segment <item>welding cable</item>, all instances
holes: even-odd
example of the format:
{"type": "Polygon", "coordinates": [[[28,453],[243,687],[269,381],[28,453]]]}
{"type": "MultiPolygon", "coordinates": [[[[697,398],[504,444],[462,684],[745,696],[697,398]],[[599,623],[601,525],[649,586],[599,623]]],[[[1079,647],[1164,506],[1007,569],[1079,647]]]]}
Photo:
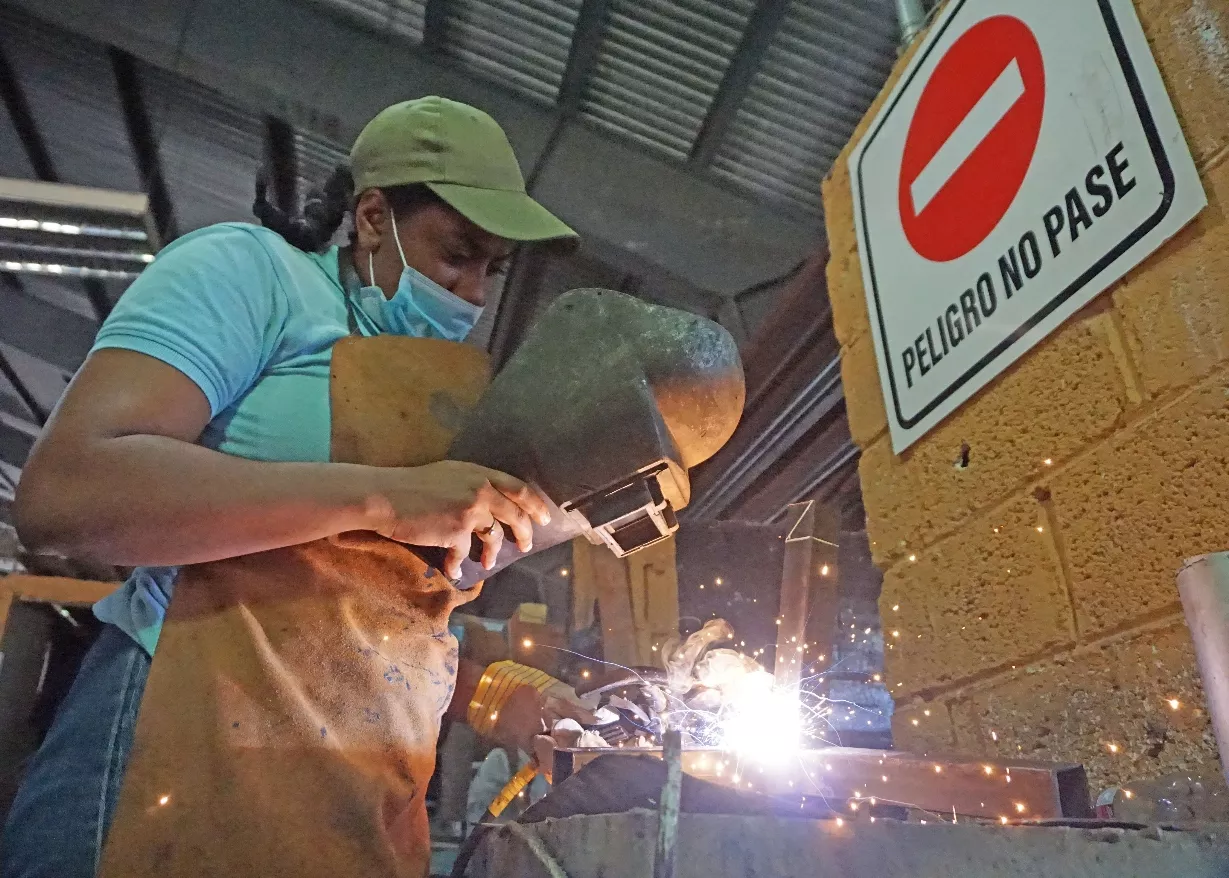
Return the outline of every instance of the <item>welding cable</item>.
{"type": "Polygon", "coordinates": [[[511,803],[537,776],[539,772],[535,764],[531,762],[520,769],[492,801],[482,822],[498,818],[511,803]]]}

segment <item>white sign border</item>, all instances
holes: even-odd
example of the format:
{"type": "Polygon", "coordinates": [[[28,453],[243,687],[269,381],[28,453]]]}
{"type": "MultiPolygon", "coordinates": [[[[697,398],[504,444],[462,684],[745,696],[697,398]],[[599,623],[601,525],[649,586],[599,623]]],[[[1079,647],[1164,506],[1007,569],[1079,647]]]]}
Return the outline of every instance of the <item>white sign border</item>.
{"type": "MultiPolygon", "coordinates": [[[[900,454],[952,413],[1053,331],[1037,334],[1014,352],[1010,350],[1035,328],[1119,260],[1165,220],[1177,197],[1178,176],[1154,115],[1163,113],[1181,130],[1169,96],[1154,65],[1146,80],[1142,80],[1131,49],[1153,57],[1131,0],[1124,0],[1132,18],[1125,32],[1114,0],[1095,0],[1103,18],[1164,187],[1159,208],[1112,249],[995,346],[909,418],[901,410],[883,316],[866,223],[866,209],[861,181],[863,157],[892,111],[956,16],[973,0],[952,0],[937,18],[875,118],[849,157],[855,228],[880,382],[888,415],[893,453],[900,454]],[[913,431],[962,388],[1007,354],[1012,355],[962,400],[946,408],[928,427],[913,431]]],[[[1115,279],[1146,258],[1147,253],[1115,279]]],[[[1189,152],[1183,157],[1193,167],[1189,152]]]]}

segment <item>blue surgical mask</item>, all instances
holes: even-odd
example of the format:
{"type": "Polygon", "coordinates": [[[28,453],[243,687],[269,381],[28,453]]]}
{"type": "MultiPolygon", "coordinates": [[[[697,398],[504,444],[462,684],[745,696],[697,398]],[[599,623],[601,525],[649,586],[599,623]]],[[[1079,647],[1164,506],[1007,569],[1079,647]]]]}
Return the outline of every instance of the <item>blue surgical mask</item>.
{"type": "MultiPolygon", "coordinates": [[[[358,305],[382,333],[462,342],[474,327],[483,311],[482,307],[468,302],[447,290],[409,265],[396,231],[396,220],[393,214],[394,239],[403,263],[403,270],[395,295],[391,299],[375,284],[362,287],[358,292],[358,305]]],[[[374,280],[373,255],[369,253],[369,278],[374,280]]]]}

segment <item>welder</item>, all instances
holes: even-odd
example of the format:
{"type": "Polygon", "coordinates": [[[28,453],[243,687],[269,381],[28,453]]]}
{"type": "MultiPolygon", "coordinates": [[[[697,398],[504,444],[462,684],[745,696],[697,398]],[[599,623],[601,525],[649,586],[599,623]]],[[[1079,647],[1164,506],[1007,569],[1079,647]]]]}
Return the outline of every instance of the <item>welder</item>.
{"type": "Polygon", "coordinates": [[[483,311],[488,283],[519,243],[568,242],[576,233],[528,196],[517,161],[499,124],[473,107],[434,96],[395,105],[377,115],[355,140],[349,161],[292,217],[257,197],[261,226],[225,222],[175,240],[122,296],[28,461],[14,508],[20,535],[27,547],[136,568],[126,584],[94,609],[104,626],[16,798],[3,837],[3,878],[165,874],[423,875],[430,857],[425,798],[440,721],[447,709],[507,746],[532,751],[532,736],[562,716],[585,718],[570,689],[542,673],[513,664],[460,668],[448,612],[474,594],[453,585],[476,536],[485,566],[493,566],[506,534],[525,552],[550,511],[540,494],[517,478],[470,463],[442,460],[451,409],[473,403],[487,378],[484,357],[457,342],[465,338],[483,311]],[[422,465],[389,466],[336,458],[337,437],[363,416],[365,401],[410,385],[396,432],[423,436],[422,465]],[[177,692],[179,715],[139,710],[144,692],[177,692]],[[442,571],[425,564],[401,544],[446,549],[442,571]],[[144,757],[173,741],[189,741],[170,761],[144,757]],[[348,216],[353,227],[347,246],[329,244],[348,216]],[[424,340],[420,347],[389,344],[391,336],[424,340]],[[169,659],[150,663],[161,641],[169,659]],[[357,531],[388,539],[348,540],[357,531]]]}

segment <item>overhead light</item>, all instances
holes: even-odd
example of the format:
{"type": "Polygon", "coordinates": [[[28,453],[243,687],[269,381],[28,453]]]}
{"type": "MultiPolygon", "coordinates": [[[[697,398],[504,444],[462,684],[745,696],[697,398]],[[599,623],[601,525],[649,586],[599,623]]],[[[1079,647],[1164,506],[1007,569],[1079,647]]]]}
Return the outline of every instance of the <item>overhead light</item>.
{"type": "Polygon", "coordinates": [[[0,178],[0,267],[7,271],[113,279],[131,279],[152,261],[160,245],[152,223],[147,195],[34,181],[0,178]]]}

